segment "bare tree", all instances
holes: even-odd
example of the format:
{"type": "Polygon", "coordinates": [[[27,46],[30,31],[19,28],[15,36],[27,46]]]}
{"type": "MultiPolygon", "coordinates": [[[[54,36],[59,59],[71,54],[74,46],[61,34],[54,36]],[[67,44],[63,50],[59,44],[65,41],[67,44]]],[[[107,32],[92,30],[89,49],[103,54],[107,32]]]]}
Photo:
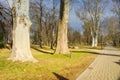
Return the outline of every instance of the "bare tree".
{"type": "Polygon", "coordinates": [[[118,21],[118,20],[115,16],[111,16],[113,17],[105,18],[103,23],[102,24],[103,28],[102,26],[104,33],[105,36],[106,34],[106,42],[113,45],[114,46],[119,46],[120,44],[120,37],[118,36],[119,34],[119,26],[117,25],[118,21]]]}
{"type": "Polygon", "coordinates": [[[38,30],[39,34],[38,34],[40,46],[42,49],[42,19],[43,11],[42,13],[43,9],[43,6],[42,8],[43,4],[43,0],[40,0],[40,14],[39,19],[40,27],[38,28],[39,32],[38,30]]]}
{"type": "Polygon", "coordinates": [[[91,26],[91,21],[87,21],[86,23],[85,21],[83,26],[84,30],[83,34],[84,40],[84,44],[88,45],[92,45],[91,44],[92,39],[90,33],[91,35],[91,30],[90,29],[92,25],[91,26]]]}
{"type": "Polygon", "coordinates": [[[83,0],[81,1],[83,5],[82,4],[81,12],[78,12],[77,10],[77,16],[82,20],[83,20],[84,23],[88,21],[92,21],[91,22],[90,24],[91,24],[90,28],[92,39],[92,47],[97,47],[98,43],[98,36],[100,24],[101,18],[105,8],[106,4],[106,0],[83,0]]]}
{"type": "Polygon", "coordinates": [[[53,5],[50,7],[49,8],[46,4],[45,5],[43,0],[41,4],[41,1],[37,1],[37,0],[33,2],[31,2],[31,16],[33,20],[32,19],[34,25],[35,24],[34,28],[33,26],[32,28],[34,33],[35,33],[33,43],[38,43],[36,44],[40,43],[39,44],[42,42],[42,46],[50,46],[52,50],[53,48],[54,45],[55,47],[56,37],[57,30],[56,30],[58,22],[58,11],[59,11],[57,7],[58,5],[57,1],[55,0],[47,1],[53,5]],[[36,27],[36,28],[35,30],[35,25],[36,27]],[[39,36],[40,34],[41,36],[41,37],[39,36]],[[40,41],[41,39],[42,41],[40,41]]]}
{"type": "Polygon", "coordinates": [[[42,49],[42,41],[43,43],[42,37],[42,33],[43,29],[42,31],[43,27],[43,23],[42,25],[43,19],[42,21],[43,17],[43,7],[44,9],[43,4],[43,0],[38,1],[38,0],[33,1],[35,2],[31,2],[31,8],[32,14],[31,14],[33,19],[35,19],[33,21],[36,25],[37,23],[37,29],[35,33],[37,35],[34,35],[38,38],[37,41],[39,44],[42,49]]]}
{"type": "Polygon", "coordinates": [[[10,57],[9,56],[9,60],[16,61],[23,61],[21,62],[28,61],[34,61],[36,62],[37,60],[33,58],[33,57],[31,53],[30,46],[30,41],[29,37],[30,27],[32,23],[31,22],[29,16],[29,0],[8,0],[8,2],[10,6],[12,11],[13,21],[13,42],[12,53],[10,57]]]}
{"type": "Polygon", "coordinates": [[[120,0],[111,0],[113,1],[113,5],[112,10],[118,17],[120,20],[120,0]]]}
{"type": "MultiPolygon", "coordinates": [[[[6,45],[10,39],[10,37],[9,36],[11,36],[11,29],[13,28],[11,26],[12,25],[12,16],[11,16],[11,11],[10,11],[10,8],[8,6],[5,6],[5,4],[3,4],[3,2],[0,2],[0,27],[2,32],[2,42],[3,42],[5,48],[6,47],[6,45]]],[[[5,2],[4,2],[5,3],[5,2]]],[[[7,3],[6,4],[7,4],[7,3]]]]}
{"type": "Polygon", "coordinates": [[[52,0],[53,7],[52,8],[52,14],[51,18],[52,16],[51,20],[52,18],[51,27],[50,31],[51,30],[50,32],[51,36],[50,35],[51,39],[50,40],[51,44],[51,48],[52,50],[55,42],[55,33],[56,21],[57,23],[56,18],[56,12],[57,2],[56,4],[55,0],[52,0]]]}
{"type": "Polygon", "coordinates": [[[74,48],[72,47],[77,46],[81,45],[82,41],[82,36],[79,30],[76,30],[69,26],[68,29],[68,43],[70,48],[74,48]]]}
{"type": "Polygon", "coordinates": [[[57,47],[55,51],[55,53],[60,54],[62,54],[69,53],[68,44],[67,34],[68,30],[68,25],[69,11],[70,0],[61,0],[60,3],[60,12],[59,23],[58,28],[57,41],[57,47]]]}

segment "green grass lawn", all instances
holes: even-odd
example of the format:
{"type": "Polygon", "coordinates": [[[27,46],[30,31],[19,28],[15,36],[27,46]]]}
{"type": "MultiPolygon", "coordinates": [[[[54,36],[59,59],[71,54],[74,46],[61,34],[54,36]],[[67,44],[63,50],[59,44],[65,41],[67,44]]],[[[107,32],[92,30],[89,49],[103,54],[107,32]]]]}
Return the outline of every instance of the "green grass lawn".
{"type": "Polygon", "coordinates": [[[71,59],[69,54],[67,55],[51,54],[49,53],[53,53],[53,50],[49,49],[41,49],[37,48],[36,50],[32,48],[31,51],[32,49],[33,56],[40,62],[35,63],[27,62],[22,63],[20,62],[13,62],[6,59],[10,56],[10,51],[7,49],[0,49],[0,80],[57,80],[64,79],[75,80],[77,76],[87,68],[90,63],[94,60],[96,56],[95,54],[90,54],[93,52],[85,51],[85,48],[84,51],[79,50],[75,51],[75,50],[71,52],[72,54],[72,55],[71,59]]]}

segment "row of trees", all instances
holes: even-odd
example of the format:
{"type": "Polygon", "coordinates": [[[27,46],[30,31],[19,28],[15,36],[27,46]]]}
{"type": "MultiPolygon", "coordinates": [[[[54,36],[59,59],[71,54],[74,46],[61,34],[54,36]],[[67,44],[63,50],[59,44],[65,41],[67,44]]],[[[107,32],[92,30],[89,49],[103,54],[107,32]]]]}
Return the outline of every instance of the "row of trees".
{"type": "MultiPolygon", "coordinates": [[[[106,18],[108,17],[104,17],[104,14],[106,10],[106,8],[108,5],[109,1],[107,0],[81,0],[80,3],[81,4],[80,7],[79,5],[80,9],[76,11],[76,13],[77,15],[84,24],[82,25],[84,30],[83,34],[82,34],[77,30],[70,29],[70,25],[68,28],[69,28],[68,31],[68,45],[70,45],[76,43],[92,45],[92,47],[95,47],[100,44],[99,43],[103,42],[101,41],[102,39],[100,38],[103,38],[103,41],[106,35],[102,34],[106,32],[101,31],[105,29],[103,28],[106,28],[106,26],[104,26],[106,23],[103,22],[107,20],[106,18]],[[78,32],[79,33],[75,36],[71,36],[74,35],[76,32],[78,32]],[[103,23],[104,25],[102,25],[103,23]]],[[[51,9],[46,7],[44,4],[41,4],[45,6],[42,6],[42,9],[44,14],[48,14],[46,15],[42,15],[43,19],[47,18],[46,21],[42,20],[43,22],[42,21],[42,26],[43,26],[41,30],[44,32],[41,32],[41,39],[38,39],[41,40],[39,44],[42,42],[41,46],[42,45],[48,45],[48,46],[52,44],[52,42],[54,46],[55,44],[56,46],[57,40],[57,27],[59,22],[58,21],[59,15],[58,17],[59,10],[56,5],[58,5],[57,1],[55,0],[54,0],[51,3],[54,5],[51,9]],[[55,24],[54,21],[53,17],[52,16],[54,12],[55,24]],[[54,26],[55,27],[50,27],[52,24],[53,23],[54,23],[54,26]],[[47,25],[45,25],[43,24],[47,23],[47,25]],[[53,20],[53,22],[52,23],[51,20],[53,20]],[[53,34],[53,38],[52,40],[52,36],[53,34]],[[52,35],[50,34],[53,33],[52,35]],[[42,37],[43,36],[44,34],[44,37],[42,37]],[[52,28],[52,30],[50,29],[52,28]]],[[[113,3],[113,7],[109,7],[113,13],[114,14],[116,14],[118,16],[112,16],[113,17],[118,18],[119,15],[118,14],[119,8],[118,10],[119,6],[119,0],[111,2],[113,3]],[[116,4],[117,2],[117,6],[116,4]]],[[[41,9],[39,8],[34,8],[39,10],[41,9]]],[[[38,15],[39,13],[41,11],[38,11],[38,15]]],[[[51,47],[53,50],[53,46],[51,47]]],[[[38,40],[34,41],[37,42],[38,40]]],[[[40,4],[41,3],[37,2],[38,3],[40,4]]],[[[110,29],[106,29],[108,30],[110,29]]],[[[111,31],[107,31],[109,32],[111,31]]],[[[39,26],[40,28],[40,25],[39,26]]],[[[111,39],[110,40],[111,42],[111,39]]]]}
{"type": "MultiPolygon", "coordinates": [[[[12,14],[13,21],[12,38],[13,43],[12,48],[12,52],[10,57],[9,58],[10,60],[17,61],[17,60],[22,61],[36,61],[36,59],[34,59],[31,53],[30,48],[30,44],[29,33],[31,24],[32,24],[30,20],[29,13],[29,0],[25,1],[27,0],[18,0],[12,1],[14,0],[8,0],[8,2],[10,6],[12,14]]],[[[67,28],[68,24],[69,10],[70,0],[61,0],[60,3],[60,14],[58,23],[57,36],[57,47],[55,53],[61,54],[68,53],[69,53],[68,46],[67,41],[68,43],[67,34],[67,28]]],[[[40,25],[38,28],[38,35],[40,46],[41,47],[42,47],[41,45],[42,39],[41,41],[42,20],[44,20],[44,17],[43,19],[42,17],[43,13],[43,9],[42,4],[43,1],[41,0],[39,5],[40,5],[39,7],[40,11],[36,10],[36,11],[40,12],[40,16],[39,14],[37,15],[38,14],[34,15],[38,18],[37,22],[38,20],[40,25]]],[[[55,22],[54,21],[55,18],[53,17],[55,16],[53,12],[52,16],[53,20],[51,23],[53,24],[50,27],[53,27],[55,22]]],[[[48,25],[47,19],[46,21],[46,24],[44,25],[48,25]]],[[[52,31],[50,32],[53,32],[53,28],[51,29],[52,31]]],[[[38,7],[37,5],[34,7],[38,7]]],[[[54,6],[53,9],[55,8],[54,6]]],[[[46,19],[48,18],[45,18],[45,20],[46,19]]],[[[45,16],[47,17],[49,16],[45,16]]],[[[52,44],[52,41],[51,42],[52,44]]]]}
{"type": "Polygon", "coordinates": [[[120,29],[120,0],[113,0],[113,2],[110,2],[114,5],[110,6],[108,5],[109,1],[107,0],[82,0],[80,1],[81,5],[78,12],[77,10],[76,13],[76,14],[84,24],[83,26],[84,30],[85,39],[87,44],[91,44],[91,40],[92,42],[92,47],[95,47],[99,44],[97,43],[103,44],[104,41],[104,44],[111,44],[115,46],[119,46],[120,44],[120,39],[119,35],[120,29]],[[104,15],[106,11],[109,11],[110,14],[108,14],[109,16],[105,17],[105,15],[104,15]],[[109,7],[109,9],[106,9],[106,7],[109,7]],[[113,16],[110,16],[111,14],[113,16]],[[110,12],[109,10],[110,8],[110,12]]]}
{"type": "Polygon", "coordinates": [[[82,6],[80,7],[80,11],[82,12],[77,11],[77,13],[76,11],[77,15],[80,19],[81,20],[83,21],[85,27],[84,28],[87,32],[87,30],[91,32],[88,33],[91,34],[92,40],[92,47],[97,47],[98,43],[98,39],[100,30],[100,26],[102,15],[104,11],[106,6],[107,0],[81,0],[82,6]]]}
{"type": "MultiPolygon", "coordinates": [[[[5,41],[11,41],[13,44],[12,49],[12,53],[9,59],[14,61],[18,60],[23,61],[36,61],[33,57],[30,50],[30,41],[32,45],[33,44],[39,44],[41,48],[45,45],[50,46],[52,50],[55,46],[56,48],[55,53],[60,54],[70,53],[69,52],[68,46],[77,44],[81,44],[92,45],[92,47],[95,47],[103,40],[109,43],[113,43],[115,45],[120,43],[119,32],[118,28],[114,29],[111,29],[120,25],[118,23],[119,19],[117,13],[116,8],[119,8],[113,6],[114,9],[111,10],[116,13],[117,17],[105,19],[103,19],[102,13],[103,15],[106,6],[107,0],[82,0],[80,1],[81,5],[79,11],[77,9],[76,13],[77,15],[84,24],[82,25],[84,30],[81,34],[79,30],[75,30],[68,25],[70,5],[70,0],[60,0],[60,9],[58,5],[59,3],[55,0],[51,0],[52,6],[50,7],[46,6],[43,0],[38,1],[38,0],[30,2],[30,9],[29,6],[29,0],[28,1],[24,0],[18,0],[12,1],[14,0],[8,0],[9,5],[10,3],[10,8],[6,8],[3,4],[0,11],[4,11],[0,13],[4,14],[5,13],[7,9],[8,14],[6,16],[5,14],[5,18],[6,19],[0,18],[2,24],[4,23],[8,24],[13,25],[13,28],[7,26],[3,27],[3,25],[1,26],[0,27],[6,30],[1,30],[9,33],[6,34],[10,34],[12,29],[13,35],[9,35],[12,37],[12,42],[10,38],[11,37],[6,36],[7,40],[5,41]],[[113,36],[118,38],[114,40],[112,40],[114,39],[109,37],[113,36]],[[31,39],[29,39],[29,35],[31,35],[31,39]],[[29,8],[30,10],[30,16],[29,15],[29,8]],[[30,29],[30,27],[32,23],[32,27],[30,29]],[[30,18],[31,18],[32,21],[30,21],[30,18]],[[10,12],[12,12],[12,16],[11,14],[10,12]]],[[[117,4],[120,1],[118,0],[117,4]]],[[[3,15],[0,17],[4,17],[3,15]]],[[[116,2],[113,3],[116,4],[116,2]]],[[[4,41],[6,40],[1,40],[4,41]]]]}
{"type": "Polygon", "coordinates": [[[43,45],[51,46],[51,49],[53,49],[54,44],[56,40],[56,36],[58,20],[58,12],[57,7],[58,3],[54,0],[51,1],[52,6],[53,7],[49,8],[43,3],[43,0],[39,0],[41,1],[35,1],[33,2],[35,3],[31,2],[31,8],[30,8],[32,13],[31,14],[32,19],[35,19],[32,21],[34,26],[36,26],[36,28],[34,27],[32,27],[31,31],[32,31],[34,35],[32,37],[32,44],[39,44],[42,49],[43,45]]]}

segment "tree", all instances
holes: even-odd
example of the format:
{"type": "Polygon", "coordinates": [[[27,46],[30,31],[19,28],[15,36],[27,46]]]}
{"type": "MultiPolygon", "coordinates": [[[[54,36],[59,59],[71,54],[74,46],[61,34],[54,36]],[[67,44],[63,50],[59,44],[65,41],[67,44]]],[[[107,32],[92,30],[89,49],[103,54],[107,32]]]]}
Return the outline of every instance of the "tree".
{"type": "Polygon", "coordinates": [[[119,26],[120,24],[120,0],[112,0],[113,2],[113,6],[112,10],[117,16],[119,20],[119,26]]]}
{"type": "Polygon", "coordinates": [[[6,7],[4,3],[3,5],[1,1],[0,4],[0,30],[1,28],[0,33],[1,37],[0,40],[3,44],[4,46],[2,47],[6,47],[6,45],[9,41],[10,43],[11,36],[11,32],[12,26],[11,28],[12,23],[11,25],[12,21],[12,18],[10,9],[7,5],[6,7]]]}
{"type": "Polygon", "coordinates": [[[92,40],[90,33],[91,35],[91,31],[90,28],[92,25],[91,26],[91,21],[87,21],[86,23],[85,21],[83,26],[84,30],[83,34],[84,40],[84,44],[89,45],[91,45],[91,40],[92,42],[91,38],[92,40]]]}
{"type": "Polygon", "coordinates": [[[119,33],[120,33],[118,23],[119,22],[117,18],[114,16],[112,16],[108,18],[105,18],[102,24],[102,26],[103,32],[105,37],[106,35],[106,42],[113,45],[113,46],[117,46],[117,48],[120,44],[120,40],[119,33]]]}
{"type": "Polygon", "coordinates": [[[116,41],[116,45],[120,45],[120,36],[119,38],[120,30],[120,0],[112,0],[113,2],[113,4],[112,9],[111,9],[114,14],[115,12],[115,17],[118,19],[117,24],[118,28],[119,26],[118,31],[119,29],[118,34],[116,31],[117,35],[116,33],[115,35],[118,40],[116,41]]]}
{"type": "Polygon", "coordinates": [[[32,24],[29,17],[29,0],[8,0],[8,2],[11,8],[13,19],[13,43],[11,57],[10,55],[9,60],[16,61],[23,61],[21,62],[30,61],[34,61],[36,62],[37,60],[33,58],[32,53],[31,55],[30,44],[29,33],[31,24],[32,24]]]}
{"type": "Polygon", "coordinates": [[[43,4],[43,0],[38,0],[40,1],[36,0],[38,1],[32,1],[31,4],[31,9],[30,7],[31,12],[31,16],[33,20],[31,21],[34,22],[36,25],[37,23],[37,29],[35,33],[35,36],[37,41],[33,41],[36,42],[40,45],[40,48],[42,48],[42,40],[43,42],[42,38],[43,24],[42,25],[43,19],[43,7],[44,9],[43,4]]]}
{"type": "Polygon", "coordinates": [[[31,16],[34,27],[33,25],[32,29],[34,33],[34,36],[33,43],[41,44],[41,46],[50,46],[52,50],[55,45],[56,39],[56,35],[57,31],[56,29],[58,25],[57,26],[58,22],[58,15],[57,13],[59,12],[58,7],[57,9],[58,4],[56,0],[51,0],[47,2],[52,4],[51,7],[47,7],[49,6],[43,3],[45,2],[42,0],[37,1],[39,0],[35,1],[32,1],[31,4],[31,9],[30,7],[31,12],[31,16]],[[36,29],[35,27],[36,25],[36,29]]]}
{"type": "Polygon", "coordinates": [[[52,13],[51,18],[52,19],[51,22],[50,35],[51,33],[50,38],[51,36],[50,42],[51,44],[50,45],[51,49],[53,49],[55,41],[55,33],[56,21],[57,23],[56,18],[57,18],[56,16],[56,12],[57,2],[56,4],[55,0],[52,0],[52,5],[53,5],[52,9],[52,13]]]}
{"type": "Polygon", "coordinates": [[[57,40],[57,46],[55,52],[55,53],[60,54],[62,54],[69,53],[68,44],[67,34],[68,30],[68,25],[69,11],[70,0],[61,0],[60,3],[60,11],[59,22],[58,27],[57,40]]]}
{"type": "Polygon", "coordinates": [[[69,47],[72,47],[73,45],[76,46],[80,45],[82,42],[82,38],[81,34],[79,30],[76,30],[69,26],[68,29],[68,43],[69,47]]]}
{"type": "Polygon", "coordinates": [[[39,10],[40,8],[40,14],[39,21],[40,25],[38,29],[39,31],[38,30],[39,33],[38,34],[40,47],[42,48],[42,19],[43,11],[42,13],[43,9],[43,6],[42,8],[43,4],[43,0],[40,0],[40,5],[39,3],[40,7],[39,10]]]}
{"type": "Polygon", "coordinates": [[[92,47],[97,47],[98,43],[98,36],[100,25],[102,15],[104,11],[106,5],[104,4],[106,4],[106,0],[83,0],[81,1],[83,5],[82,6],[82,11],[81,12],[77,12],[77,15],[81,18],[79,19],[83,20],[84,23],[90,21],[90,24],[93,26],[90,26],[90,28],[92,39],[92,47]]]}

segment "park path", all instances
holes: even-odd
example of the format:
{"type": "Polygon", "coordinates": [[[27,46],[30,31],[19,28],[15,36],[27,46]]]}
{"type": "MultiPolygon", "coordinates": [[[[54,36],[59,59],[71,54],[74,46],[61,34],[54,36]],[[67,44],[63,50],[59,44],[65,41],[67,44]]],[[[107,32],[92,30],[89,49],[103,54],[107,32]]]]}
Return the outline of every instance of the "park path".
{"type": "Polygon", "coordinates": [[[88,68],[75,80],[120,80],[120,51],[113,47],[109,46],[110,47],[106,47],[104,50],[98,51],[96,51],[100,53],[100,54],[88,68]]]}

